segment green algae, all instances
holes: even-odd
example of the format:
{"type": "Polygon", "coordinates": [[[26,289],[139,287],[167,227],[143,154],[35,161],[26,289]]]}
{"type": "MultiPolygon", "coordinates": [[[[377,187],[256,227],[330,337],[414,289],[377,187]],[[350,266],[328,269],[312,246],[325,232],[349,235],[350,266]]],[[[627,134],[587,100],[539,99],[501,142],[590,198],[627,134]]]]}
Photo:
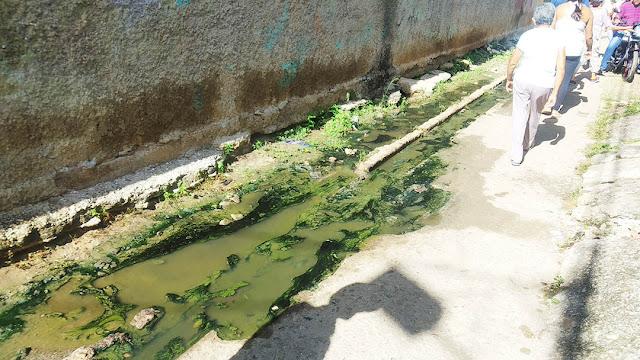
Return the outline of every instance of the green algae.
{"type": "Polygon", "coordinates": [[[162,350],[155,354],[154,360],[172,360],[182,353],[186,350],[185,346],[184,341],[181,337],[174,337],[162,350]]]}
{"type": "Polygon", "coordinates": [[[202,209],[214,209],[194,211],[177,216],[169,216],[141,237],[134,240],[141,244],[136,247],[130,246],[129,251],[119,256],[120,262],[114,270],[131,265],[144,260],[168,254],[195,241],[223,236],[261,221],[266,218],[284,208],[304,201],[317,192],[331,186],[331,182],[324,184],[317,190],[310,186],[311,179],[303,177],[295,177],[282,182],[273,181],[268,184],[269,189],[265,189],[265,193],[249,213],[244,215],[244,218],[225,226],[218,224],[221,220],[229,217],[230,212],[218,209],[217,205],[202,206],[202,209]]]}
{"type": "Polygon", "coordinates": [[[125,325],[126,313],[134,307],[129,304],[124,304],[120,302],[117,296],[118,289],[113,285],[100,289],[94,287],[88,283],[81,285],[71,293],[83,296],[89,295],[98,299],[105,309],[102,315],[85,325],[78,328],[76,331],[93,330],[97,333],[103,335],[107,335],[113,331],[125,325]],[[113,322],[117,325],[116,329],[105,326],[109,324],[114,325],[113,322]]]}
{"type": "Polygon", "coordinates": [[[229,265],[229,266],[233,268],[240,260],[239,256],[236,254],[232,254],[227,257],[227,262],[229,265]]]}
{"type": "Polygon", "coordinates": [[[22,331],[25,326],[25,321],[22,316],[31,313],[36,306],[46,301],[49,297],[52,291],[55,291],[67,282],[68,278],[65,277],[66,274],[63,270],[62,273],[46,279],[38,281],[32,281],[24,285],[27,289],[22,297],[15,303],[8,306],[4,311],[0,312],[0,344],[8,339],[13,335],[22,331]]]}
{"type": "MultiPolygon", "coordinates": [[[[170,293],[166,295],[169,301],[177,304],[194,303],[200,303],[212,300],[213,299],[230,297],[236,294],[237,290],[243,287],[249,286],[249,283],[242,281],[229,288],[218,291],[213,293],[208,290],[210,286],[213,282],[207,281],[195,287],[187,290],[182,296],[170,293]]],[[[221,276],[221,272],[219,272],[221,276]]]]}
{"type": "MultiPolygon", "coordinates": [[[[109,269],[97,269],[93,266],[77,266],[74,271],[98,280],[154,258],[170,258],[180,250],[203,243],[214,243],[239,231],[273,219],[280,213],[299,204],[307,204],[295,213],[293,223],[284,227],[281,235],[259,239],[227,257],[223,256],[218,269],[199,284],[175,293],[166,292],[167,314],[180,314],[161,319],[155,329],[138,332],[126,324],[128,312],[142,306],[128,295],[122,300],[118,295],[119,287],[111,284],[95,286],[87,282],[73,293],[97,298],[105,309],[103,314],[87,324],[76,329],[77,333],[90,332],[105,334],[118,329],[128,331],[132,337],[132,344],[117,345],[101,354],[99,358],[120,359],[126,354],[156,354],[156,358],[174,358],[208,331],[215,329],[223,340],[249,337],[291,304],[296,293],[312,287],[335,270],[347,254],[358,251],[365,240],[376,234],[399,233],[413,229],[423,223],[418,220],[438,211],[447,201],[449,193],[429,186],[443,172],[447,165],[433,155],[440,149],[450,146],[453,135],[496,101],[495,97],[484,104],[482,100],[475,104],[478,109],[456,117],[378,168],[365,180],[355,178],[347,168],[357,160],[329,147],[324,148],[325,153],[345,162],[341,171],[323,159],[313,164],[286,164],[260,180],[245,184],[237,191],[242,195],[261,193],[243,214],[244,218],[222,227],[220,221],[236,211],[232,208],[222,210],[218,201],[163,216],[157,224],[108,256],[114,267],[109,269]],[[254,295],[265,289],[257,281],[248,281],[265,269],[267,265],[289,268],[287,276],[276,278],[282,284],[270,293],[273,298],[256,300],[254,295]],[[178,337],[170,335],[186,328],[193,330],[178,337]],[[185,320],[190,322],[189,326],[180,325],[172,332],[171,327],[185,320]],[[321,173],[320,178],[310,175],[315,172],[321,173]],[[309,236],[313,230],[319,234],[309,236]],[[244,310],[248,315],[239,315],[244,310]],[[359,224],[351,229],[353,223],[359,224]]],[[[379,131],[375,138],[353,143],[353,147],[363,152],[389,142],[454,98],[445,88],[436,105],[429,105],[397,118],[376,119],[366,109],[361,112],[366,121],[346,138],[355,141],[379,131]]],[[[0,326],[16,321],[16,332],[25,327],[21,316],[47,297],[36,297],[33,303],[27,304],[17,312],[0,314],[0,326]]],[[[485,83],[481,81],[469,87],[469,91],[485,83]]]]}

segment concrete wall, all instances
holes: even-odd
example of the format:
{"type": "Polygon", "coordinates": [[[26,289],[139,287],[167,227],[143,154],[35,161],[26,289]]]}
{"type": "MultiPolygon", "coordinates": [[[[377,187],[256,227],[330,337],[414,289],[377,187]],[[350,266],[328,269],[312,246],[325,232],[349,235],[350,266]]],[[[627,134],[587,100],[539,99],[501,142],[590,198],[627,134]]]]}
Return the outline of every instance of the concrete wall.
{"type": "Polygon", "coordinates": [[[393,75],[426,68],[436,57],[457,55],[530,23],[534,0],[363,0],[359,1],[315,0],[302,1],[282,0],[224,1],[211,0],[1,0],[0,9],[0,210],[31,203],[126,174],[143,166],[176,158],[191,149],[213,146],[216,139],[242,131],[269,133],[297,122],[304,115],[343,100],[348,91],[368,92],[393,75]]]}

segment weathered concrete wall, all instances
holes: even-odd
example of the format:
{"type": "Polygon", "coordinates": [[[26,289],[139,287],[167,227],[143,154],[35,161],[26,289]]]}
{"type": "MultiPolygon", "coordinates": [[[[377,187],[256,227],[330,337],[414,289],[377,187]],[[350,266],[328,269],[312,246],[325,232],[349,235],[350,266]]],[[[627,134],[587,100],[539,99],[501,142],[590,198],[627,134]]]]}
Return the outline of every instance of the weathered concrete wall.
{"type": "Polygon", "coordinates": [[[214,146],[216,139],[243,131],[268,133],[293,124],[303,115],[343,100],[348,91],[366,92],[392,75],[427,67],[437,57],[458,55],[491,39],[529,25],[534,0],[375,0],[353,1],[320,0],[306,1],[276,0],[239,1],[165,0],[68,0],[64,1],[2,0],[0,7],[0,193],[0,210],[44,199],[126,174],[147,164],[172,160],[190,149],[214,146]]]}

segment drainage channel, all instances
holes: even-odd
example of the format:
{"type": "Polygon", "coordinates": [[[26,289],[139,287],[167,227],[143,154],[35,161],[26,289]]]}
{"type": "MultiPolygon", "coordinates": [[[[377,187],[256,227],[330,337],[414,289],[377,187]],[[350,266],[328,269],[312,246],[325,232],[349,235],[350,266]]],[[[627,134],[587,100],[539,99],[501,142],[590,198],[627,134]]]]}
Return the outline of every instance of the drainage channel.
{"type": "MultiPolygon", "coordinates": [[[[508,95],[498,86],[429,133],[382,163],[365,180],[356,176],[353,170],[357,159],[344,158],[343,164],[329,164],[326,159],[317,164],[293,165],[280,171],[267,181],[259,182],[245,189],[241,201],[233,211],[247,214],[223,233],[216,231],[220,209],[214,208],[184,212],[178,221],[151,233],[154,237],[181,238],[171,246],[143,252],[132,258],[113,256],[118,270],[111,273],[107,271],[72,277],[26,314],[20,314],[23,329],[0,343],[0,357],[9,359],[26,347],[31,347],[34,354],[66,354],[76,348],[93,344],[113,332],[125,332],[132,339],[131,343],[117,345],[97,354],[96,359],[120,359],[132,357],[164,359],[174,358],[209,331],[216,330],[222,339],[248,338],[290,305],[293,295],[312,286],[334,270],[345,256],[358,250],[360,244],[372,236],[383,234],[399,234],[438,222],[438,211],[446,202],[448,194],[429,185],[447,168],[435,155],[439,150],[451,146],[453,135],[508,95]],[[155,323],[140,331],[128,324],[141,309],[156,308],[161,315],[155,323]]],[[[373,126],[360,128],[349,135],[354,148],[364,153],[394,141],[442,110],[442,102],[409,109],[399,117],[382,119],[373,126]]],[[[448,99],[459,98],[490,82],[488,77],[484,81],[456,89],[456,94],[447,94],[448,99]]]]}

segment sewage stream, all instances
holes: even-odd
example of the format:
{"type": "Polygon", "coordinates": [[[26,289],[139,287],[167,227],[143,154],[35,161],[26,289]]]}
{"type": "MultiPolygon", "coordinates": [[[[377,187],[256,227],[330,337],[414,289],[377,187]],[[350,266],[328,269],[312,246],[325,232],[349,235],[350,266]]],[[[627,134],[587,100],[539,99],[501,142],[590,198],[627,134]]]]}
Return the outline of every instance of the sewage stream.
{"type": "MultiPolygon", "coordinates": [[[[362,241],[377,234],[398,234],[436,223],[439,218],[437,212],[446,202],[448,194],[429,185],[447,167],[434,154],[440,149],[450,146],[453,135],[508,95],[499,86],[438,127],[435,131],[412,144],[379,166],[364,181],[357,179],[352,170],[357,158],[341,155],[339,166],[323,160],[316,164],[297,164],[279,170],[273,177],[246,188],[238,205],[226,212],[215,206],[186,211],[136,243],[144,250],[149,242],[157,241],[156,245],[129,257],[117,252],[112,255],[117,271],[87,272],[86,276],[74,276],[53,291],[46,301],[20,316],[24,328],[0,343],[0,359],[11,359],[21,349],[31,346],[33,354],[68,353],[76,347],[91,345],[113,331],[127,332],[133,343],[114,346],[96,355],[96,359],[172,359],[210,330],[216,330],[222,339],[248,338],[290,304],[292,295],[311,286],[333,271],[347,254],[357,250],[362,241]],[[153,325],[139,331],[129,324],[135,314],[148,307],[156,307],[162,315],[153,325]],[[220,230],[219,219],[232,212],[244,214],[244,218],[220,230]]],[[[478,83],[459,88],[442,102],[408,110],[396,118],[385,118],[368,127],[364,126],[349,135],[353,147],[364,153],[399,138],[461,97],[491,81],[489,77],[478,83]]]]}

